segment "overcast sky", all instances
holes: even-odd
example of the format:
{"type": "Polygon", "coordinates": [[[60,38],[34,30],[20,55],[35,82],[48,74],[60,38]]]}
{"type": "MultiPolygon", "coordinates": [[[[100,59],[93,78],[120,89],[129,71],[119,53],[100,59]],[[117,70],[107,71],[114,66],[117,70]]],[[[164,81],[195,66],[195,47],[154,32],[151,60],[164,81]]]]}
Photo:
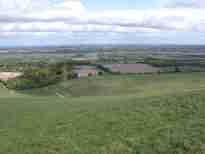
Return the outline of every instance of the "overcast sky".
{"type": "Polygon", "coordinates": [[[0,46],[33,45],[60,45],[83,44],[122,44],[120,43],[129,44],[205,44],[205,0],[101,0],[103,1],[95,0],[20,0],[0,0],[0,46]]]}

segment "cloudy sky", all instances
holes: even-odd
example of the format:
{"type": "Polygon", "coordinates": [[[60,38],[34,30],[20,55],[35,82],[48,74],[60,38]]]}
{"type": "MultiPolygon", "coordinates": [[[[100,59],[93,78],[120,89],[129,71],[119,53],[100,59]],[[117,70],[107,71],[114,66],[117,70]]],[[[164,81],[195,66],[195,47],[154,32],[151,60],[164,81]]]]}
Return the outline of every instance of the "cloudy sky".
{"type": "Polygon", "coordinates": [[[0,46],[19,46],[23,45],[27,46],[36,45],[60,45],[83,44],[168,44],[205,44],[205,0],[101,0],[46,0],[0,0],[0,46]]]}

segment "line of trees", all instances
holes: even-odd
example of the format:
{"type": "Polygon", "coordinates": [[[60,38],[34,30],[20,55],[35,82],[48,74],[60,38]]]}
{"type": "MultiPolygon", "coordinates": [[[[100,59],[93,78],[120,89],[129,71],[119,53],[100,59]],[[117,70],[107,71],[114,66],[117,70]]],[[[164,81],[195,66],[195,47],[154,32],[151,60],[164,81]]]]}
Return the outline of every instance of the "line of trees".
{"type": "Polygon", "coordinates": [[[54,84],[60,81],[66,80],[70,80],[68,79],[72,78],[72,64],[69,62],[61,62],[54,64],[50,64],[46,66],[38,67],[34,67],[26,68],[24,71],[22,76],[17,78],[13,80],[10,80],[4,83],[5,84],[7,88],[12,89],[19,90],[23,90],[35,88],[38,88],[50,85],[50,84],[54,84]]]}

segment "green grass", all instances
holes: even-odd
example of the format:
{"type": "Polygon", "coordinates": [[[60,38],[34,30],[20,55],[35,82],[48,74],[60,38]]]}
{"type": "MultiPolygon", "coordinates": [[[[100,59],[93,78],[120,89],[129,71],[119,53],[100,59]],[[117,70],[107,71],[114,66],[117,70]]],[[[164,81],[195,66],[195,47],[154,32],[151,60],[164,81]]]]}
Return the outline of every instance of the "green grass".
{"type": "Polygon", "coordinates": [[[205,73],[194,73],[190,74],[168,74],[157,76],[144,75],[142,76],[112,76],[92,78],[86,78],[70,82],[66,82],[47,88],[21,93],[14,92],[11,95],[5,88],[0,88],[0,128],[0,154],[139,154],[191,154],[204,153],[205,149],[205,90],[203,86],[205,85],[205,73]],[[69,86],[73,87],[71,91],[66,91],[69,86]],[[63,96],[55,95],[60,92],[63,96]]]}
{"type": "Polygon", "coordinates": [[[79,80],[75,80],[63,82],[57,85],[51,86],[45,88],[27,91],[23,92],[26,94],[30,94],[40,96],[38,95],[45,96],[52,96],[57,94],[68,96],[78,97],[83,96],[122,96],[127,95],[144,96],[142,97],[149,96],[158,96],[162,95],[188,92],[195,91],[205,90],[205,73],[178,73],[178,74],[144,75],[134,75],[108,76],[110,75],[99,77],[83,78],[79,80]]]}

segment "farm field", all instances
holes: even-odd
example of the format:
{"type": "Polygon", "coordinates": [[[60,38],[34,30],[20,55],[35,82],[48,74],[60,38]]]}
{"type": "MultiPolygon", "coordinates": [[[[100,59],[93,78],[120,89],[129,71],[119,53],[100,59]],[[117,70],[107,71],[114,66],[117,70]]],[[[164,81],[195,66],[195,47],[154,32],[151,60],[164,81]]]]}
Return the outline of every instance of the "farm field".
{"type": "Polygon", "coordinates": [[[163,74],[157,75],[159,74],[147,75],[109,75],[94,77],[83,78],[70,81],[62,82],[56,85],[52,85],[47,87],[33,90],[22,91],[23,94],[28,94],[36,96],[58,96],[58,94],[65,96],[77,97],[88,96],[122,96],[133,95],[138,97],[155,96],[170,94],[198,91],[205,90],[205,73],[202,72],[198,73],[177,73],[163,74]]]}
{"type": "Polygon", "coordinates": [[[66,153],[73,154],[134,154],[138,153],[151,154],[174,154],[172,153],[183,154],[204,153],[205,145],[205,109],[205,98],[204,94],[205,90],[205,73],[177,73],[175,74],[147,75],[128,75],[116,76],[112,75],[108,76],[85,78],[64,82],[45,88],[19,92],[11,91],[7,89],[1,84],[0,89],[0,154],[62,154],[66,153]]]}

